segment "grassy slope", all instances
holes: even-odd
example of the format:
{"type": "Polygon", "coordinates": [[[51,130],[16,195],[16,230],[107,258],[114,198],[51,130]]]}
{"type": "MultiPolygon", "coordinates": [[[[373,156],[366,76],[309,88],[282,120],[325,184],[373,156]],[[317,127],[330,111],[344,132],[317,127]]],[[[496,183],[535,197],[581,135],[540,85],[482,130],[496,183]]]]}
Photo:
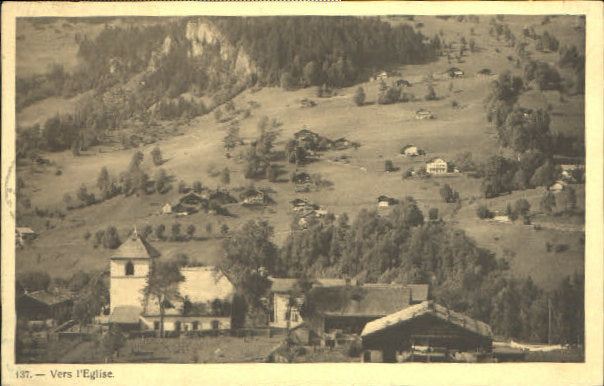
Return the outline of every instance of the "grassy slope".
{"type": "MultiPolygon", "coordinates": [[[[574,234],[561,231],[528,232],[526,226],[493,224],[479,221],[475,215],[475,207],[480,201],[479,181],[462,176],[424,180],[402,180],[399,173],[383,172],[384,160],[390,159],[403,170],[422,161],[403,159],[396,154],[403,145],[413,143],[425,149],[428,157],[441,156],[449,159],[463,151],[471,151],[477,161],[500,151],[492,132],[486,122],[482,105],[491,78],[474,76],[478,70],[487,67],[498,73],[508,69],[518,72],[505,58],[514,50],[488,36],[487,19],[476,25],[417,17],[434,31],[423,31],[429,36],[443,28],[447,42],[462,32],[469,41],[469,28],[474,27],[481,51],[465,57],[465,63],[448,64],[446,58],[427,65],[405,66],[400,69],[404,77],[415,84],[408,90],[421,98],[426,94],[426,85],[420,80],[425,76],[457,65],[466,72],[466,78],[453,80],[453,93],[448,92],[449,80],[435,82],[435,89],[441,100],[429,102],[422,101],[383,106],[375,104],[357,108],[350,99],[356,87],[338,90],[338,96],[327,99],[316,99],[313,88],[284,93],[281,89],[266,88],[256,93],[245,92],[234,100],[237,107],[244,107],[253,99],[260,104],[251,117],[241,121],[241,133],[247,142],[256,136],[256,122],[264,114],[283,123],[277,148],[282,149],[285,140],[304,125],[322,135],[332,138],[346,137],[363,145],[359,149],[324,153],[321,160],[304,167],[308,173],[318,173],[334,183],[333,189],[297,195],[290,183],[269,183],[265,180],[257,182],[257,187],[270,186],[275,192],[272,196],[278,204],[260,213],[276,228],[276,242],[281,243],[287,235],[291,221],[288,202],[296,197],[305,197],[338,214],[345,212],[353,216],[361,207],[376,208],[376,196],[383,194],[399,197],[410,195],[418,199],[422,208],[438,207],[446,218],[453,213],[452,206],[441,202],[438,191],[440,184],[449,183],[466,200],[454,220],[482,245],[503,256],[505,250],[515,251],[516,258],[508,254],[514,272],[520,275],[530,271],[538,284],[548,287],[555,285],[560,276],[582,268],[583,251],[574,234]],[[567,239],[571,249],[559,254],[546,254],[544,244],[547,239],[567,239]],[[414,120],[414,111],[425,107],[438,116],[435,121],[414,120]],[[319,103],[313,108],[301,108],[298,100],[305,97],[319,103]],[[344,153],[350,157],[350,163],[333,162],[333,158],[344,153]],[[451,107],[452,99],[462,105],[459,110],[451,107]],[[471,196],[479,200],[469,205],[471,196]],[[495,234],[501,235],[497,242],[492,238],[495,234]]],[[[165,196],[153,195],[141,198],[121,196],[95,206],[70,212],[64,221],[50,219],[56,228],[45,231],[43,220],[27,219],[41,234],[34,245],[18,252],[17,270],[22,271],[38,265],[55,275],[67,275],[78,269],[105,269],[110,250],[93,250],[90,241],[85,242],[82,235],[114,224],[123,234],[134,225],[163,223],[169,228],[175,218],[157,215],[163,202],[173,202],[179,196],[173,192],[165,196]]],[[[209,176],[206,170],[210,164],[231,169],[231,187],[250,184],[241,175],[242,165],[224,158],[221,142],[226,130],[211,117],[205,115],[180,128],[185,135],[164,140],[160,144],[165,158],[169,160],[164,166],[169,173],[188,182],[199,180],[212,187],[218,186],[218,180],[209,176]]],[[[18,172],[28,183],[26,190],[36,207],[61,206],[64,193],[73,193],[83,181],[93,190],[94,181],[101,166],[106,165],[114,176],[125,170],[133,150],[108,153],[95,153],[75,158],[68,152],[48,155],[63,171],[62,176],[55,176],[51,167],[44,173],[32,173],[29,167],[18,168],[18,172]]],[[[167,256],[183,251],[194,259],[211,263],[220,258],[220,240],[180,243],[157,243],[167,256]]],[[[229,209],[238,217],[228,218],[198,214],[179,220],[185,228],[188,223],[196,224],[198,235],[205,236],[206,223],[213,223],[214,234],[223,222],[233,229],[245,221],[257,217],[258,213],[234,205],[229,209]]],[[[533,209],[542,191],[526,191],[489,201],[489,205],[504,208],[506,201],[529,195],[533,196],[533,209]]],[[[553,127],[582,127],[575,114],[554,117],[553,127]]],[[[556,111],[580,105],[580,97],[573,97],[563,104],[554,96],[550,102],[556,111]]],[[[363,83],[369,102],[376,101],[377,83],[363,83]]],[[[148,146],[142,149],[146,156],[144,166],[153,175],[148,146]]],[[[534,100],[539,94],[533,93],[525,97],[534,100]]],[[[286,164],[287,177],[294,167],[286,164]]],[[[552,24],[562,21],[559,17],[552,24]]]]}

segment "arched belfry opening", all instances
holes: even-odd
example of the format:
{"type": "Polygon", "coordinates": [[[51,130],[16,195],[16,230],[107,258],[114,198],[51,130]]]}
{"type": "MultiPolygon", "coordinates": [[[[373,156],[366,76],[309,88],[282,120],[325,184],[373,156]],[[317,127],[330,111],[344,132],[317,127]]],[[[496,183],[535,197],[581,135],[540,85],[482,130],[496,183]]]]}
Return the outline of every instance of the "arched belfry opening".
{"type": "Polygon", "coordinates": [[[134,275],[134,266],[132,262],[130,261],[129,260],[125,266],[125,275],[127,276],[134,275]]]}

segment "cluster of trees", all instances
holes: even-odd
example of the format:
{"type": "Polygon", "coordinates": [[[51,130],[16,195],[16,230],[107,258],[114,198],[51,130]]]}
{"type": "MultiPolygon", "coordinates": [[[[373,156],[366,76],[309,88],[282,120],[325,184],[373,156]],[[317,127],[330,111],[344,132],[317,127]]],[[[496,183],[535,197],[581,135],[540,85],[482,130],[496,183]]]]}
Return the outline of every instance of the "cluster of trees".
{"type": "MultiPolygon", "coordinates": [[[[414,199],[406,197],[389,214],[381,217],[375,210],[361,210],[352,224],[344,213],[337,219],[332,215],[311,221],[304,231],[291,232],[281,251],[272,243],[273,229],[267,222],[252,221],[223,241],[227,257],[223,267],[250,304],[263,309],[262,299],[269,287],[268,276],[298,278],[302,282],[313,277],[355,277],[363,282],[398,283],[429,283],[436,301],[491,325],[495,333],[512,338],[543,342],[548,340],[548,301],[554,317],[551,333],[552,342],[567,343],[581,343],[583,339],[582,277],[578,275],[564,280],[555,291],[546,292],[536,287],[530,278],[510,278],[507,262],[485,249],[479,247],[462,231],[442,221],[424,222],[424,216],[414,199]]],[[[314,304],[307,304],[311,310],[314,304]]],[[[306,301],[312,303],[312,297],[306,301]]]]}
{"type": "Polygon", "coordinates": [[[531,60],[524,66],[524,79],[527,84],[534,80],[540,90],[560,90],[562,86],[561,83],[562,79],[555,68],[544,62],[533,61],[531,60]]]}
{"type": "MultiPolygon", "coordinates": [[[[487,119],[494,124],[500,145],[516,152],[518,160],[506,159],[500,156],[492,156],[482,167],[482,173],[485,178],[483,185],[483,191],[486,198],[517,189],[524,189],[537,186],[548,185],[554,182],[560,171],[554,166],[553,159],[554,152],[561,150],[567,151],[577,148],[579,154],[585,151],[580,149],[581,139],[577,138],[564,144],[549,132],[550,118],[548,112],[541,109],[537,110],[526,109],[516,105],[517,100],[523,88],[523,82],[521,78],[513,76],[507,72],[500,75],[499,79],[492,83],[491,91],[486,101],[487,119]]],[[[539,64],[527,65],[527,72],[534,76],[540,76],[539,64]]]]}
{"type": "Polygon", "coordinates": [[[439,191],[442,198],[444,202],[449,203],[454,203],[459,201],[459,194],[457,191],[453,190],[449,184],[445,184],[439,191]]]}
{"type": "Polygon", "coordinates": [[[480,166],[478,174],[484,178],[482,182],[482,192],[486,198],[491,198],[505,192],[509,193],[515,190],[522,190],[539,186],[548,186],[552,184],[560,173],[560,169],[554,165],[550,157],[542,152],[532,150],[521,154],[518,161],[500,156],[490,156],[485,163],[480,166]]]}
{"type": "Polygon", "coordinates": [[[97,231],[94,235],[93,243],[93,247],[97,248],[102,245],[104,248],[111,249],[115,249],[119,247],[122,243],[119,236],[117,229],[113,226],[108,226],[106,229],[97,231]]]}
{"type": "Polygon", "coordinates": [[[411,26],[405,24],[394,27],[378,18],[328,17],[309,16],[304,17],[217,18],[212,20],[233,46],[243,47],[259,69],[258,80],[267,85],[280,85],[287,89],[297,87],[325,85],[336,87],[349,86],[359,79],[365,70],[375,67],[381,67],[389,63],[421,63],[434,58],[434,51],[431,45],[423,43],[423,36],[413,30],[411,26]],[[299,31],[306,31],[303,37],[299,31]]]}
{"type": "Polygon", "coordinates": [[[258,139],[251,143],[245,155],[244,177],[249,179],[266,178],[272,182],[276,181],[278,174],[278,167],[270,162],[276,157],[273,148],[274,143],[279,133],[276,129],[281,125],[274,119],[270,122],[268,117],[264,116],[258,121],[258,139]]]}
{"type": "Polygon", "coordinates": [[[207,109],[203,103],[185,99],[184,97],[180,97],[175,100],[167,100],[158,102],[155,112],[156,117],[161,120],[169,120],[181,118],[193,118],[207,113],[207,109]]]}
{"type": "Polygon", "coordinates": [[[571,214],[575,212],[577,208],[577,197],[575,189],[569,186],[568,186],[557,194],[547,190],[542,197],[539,204],[540,208],[544,213],[551,214],[562,214],[564,213],[571,214]]]}
{"type": "Polygon", "coordinates": [[[558,63],[561,68],[570,68],[574,70],[575,76],[575,91],[580,94],[583,94],[585,89],[585,55],[580,53],[578,49],[574,44],[570,46],[563,46],[559,52],[560,58],[558,63]]]}

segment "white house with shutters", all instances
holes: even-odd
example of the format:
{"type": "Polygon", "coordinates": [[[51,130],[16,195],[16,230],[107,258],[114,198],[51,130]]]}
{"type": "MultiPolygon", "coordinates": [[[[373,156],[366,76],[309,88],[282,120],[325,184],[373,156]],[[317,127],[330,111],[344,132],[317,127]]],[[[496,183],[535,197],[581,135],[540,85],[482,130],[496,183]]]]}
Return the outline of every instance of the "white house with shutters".
{"type": "Polygon", "coordinates": [[[448,163],[444,160],[441,158],[434,158],[426,163],[426,172],[430,174],[443,174],[448,172],[448,163]]]}

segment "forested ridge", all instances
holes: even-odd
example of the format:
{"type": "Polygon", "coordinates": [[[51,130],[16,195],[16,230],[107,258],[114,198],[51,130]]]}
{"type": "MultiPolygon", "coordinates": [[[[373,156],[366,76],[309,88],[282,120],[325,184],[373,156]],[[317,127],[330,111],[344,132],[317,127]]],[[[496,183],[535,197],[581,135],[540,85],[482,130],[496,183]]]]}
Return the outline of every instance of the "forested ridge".
{"type": "Polygon", "coordinates": [[[379,69],[390,64],[404,64],[421,63],[433,59],[435,51],[431,44],[424,44],[424,36],[416,31],[409,25],[402,25],[394,27],[378,18],[332,17],[309,17],[274,17],[220,18],[214,22],[217,27],[232,44],[242,46],[261,71],[259,77],[261,81],[271,85],[285,83],[289,86],[301,86],[325,84],[338,87],[351,85],[363,74],[372,69],[379,69]]]}
{"type": "Polygon", "coordinates": [[[227,101],[247,87],[254,85],[280,85],[286,89],[324,84],[334,87],[351,85],[374,70],[390,64],[420,63],[434,58],[435,49],[431,43],[424,44],[424,37],[407,25],[393,27],[377,18],[333,17],[280,17],[210,18],[180,20],[140,27],[107,26],[95,38],[75,35],[80,65],[70,74],[57,64],[48,74],[17,79],[17,94],[16,105],[18,111],[38,101],[53,96],[70,97],[92,89],[95,96],[80,104],[73,116],[58,116],[36,129],[21,128],[20,133],[27,132],[28,141],[18,141],[18,155],[25,158],[32,149],[60,151],[70,148],[84,148],[99,142],[105,130],[120,130],[131,119],[156,120],[191,118],[208,112],[211,108],[227,101]],[[188,23],[198,21],[206,23],[219,32],[220,39],[211,42],[191,40],[186,34],[188,23]],[[230,44],[234,52],[244,52],[254,66],[245,73],[235,73],[234,68],[238,57],[225,55],[220,44],[230,44]],[[202,45],[203,55],[192,55],[191,44],[202,45]],[[207,106],[196,97],[211,96],[212,106],[207,106]],[[50,141],[57,129],[66,133],[50,141]],[[41,131],[40,139],[28,138],[41,131]],[[194,98],[182,98],[183,93],[190,93],[194,98]]]}

